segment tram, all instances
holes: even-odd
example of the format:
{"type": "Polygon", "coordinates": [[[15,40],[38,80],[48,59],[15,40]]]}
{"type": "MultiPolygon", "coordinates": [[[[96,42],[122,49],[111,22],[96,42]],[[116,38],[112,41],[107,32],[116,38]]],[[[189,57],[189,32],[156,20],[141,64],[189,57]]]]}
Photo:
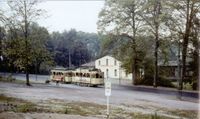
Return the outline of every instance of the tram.
{"type": "Polygon", "coordinates": [[[99,71],[101,70],[94,69],[92,70],[88,69],[84,69],[78,68],[80,69],[73,70],[57,69],[51,70],[51,74],[50,79],[55,82],[67,83],[71,83],[79,85],[90,86],[95,86],[104,85],[104,76],[103,72],[99,71]]]}

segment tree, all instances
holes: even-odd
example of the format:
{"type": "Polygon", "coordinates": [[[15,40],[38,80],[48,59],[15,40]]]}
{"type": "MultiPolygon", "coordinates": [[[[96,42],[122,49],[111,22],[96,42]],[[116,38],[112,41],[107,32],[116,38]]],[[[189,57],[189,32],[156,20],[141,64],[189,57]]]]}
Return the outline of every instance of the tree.
{"type": "Polygon", "coordinates": [[[97,34],[89,33],[87,33],[79,31],[78,32],[74,29],[70,29],[72,30],[62,32],[62,33],[57,32],[53,32],[51,35],[51,38],[48,42],[47,46],[48,50],[54,54],[54,60],[57,66],[70,67],[78,66],[82,64],[90,61],[95,58],[96,55],[94,54],[98,54],[99,50],[99,43],[98,45],[99,40],[97,34]],[[82,59],[82,61],[81,62],[78,60],[82,59]]]}
{"type": "Polygon", "coordinates": [[[32,54],[33,56],[31,60],[33,62],[31,63],[35,65],[36,72],[35,70],[36,75],[38,73],[40,73],[40,67],[42,63],[45,63],[45,65],[50,65],[50,67],[53,63],[52,55],[48,50],[46,44],[50,38],[50,36],[46,28],[42,27],[41,27],[36,23],[32,23],[30,26],[30,30],[31,46],[32,54]]]}
{"type": "Polygon", "coordinates": [[[142,11],[142,7],[141,7],[144,3],[144,1],[138,0],[107,0],[103,9],[99,14],[98,29],[99,27],[100,33],[107,34],[111,34],[115,36],[120,36],[116,39],[120,39],[123,40],[120,37],[126,37],[126,39],[128,39],[129,44],[127,47],[132,51],[128,53],[130,53],[129,56],[133,56],[131,58],[131,67],[133,75],[132,76],[133,85],[134,83],[135,85],[138,77],[137,56],[138,58],[137,47],[137,39],[142,29],[141,28],[142,25],[144,25],[144,23],[141,19],[140,15],[142,11]]]}
{"type": "Polygon", "coordinates": [[[2,27],[1,23],[3,23],[5,19],[4,17],[5,17],[2,10],[0,9],[0,65],[2,68],[2,62],[3,58],[2,54],[3,56],[3,40],[5,36],[5,30],[3,26],[2,27]]]}
{"type": "Polygon", "coordinates": [[[145,24],[146,29],[150,31],[149,33],[153,35],[155,40],[154,48],[154,78],[153,83],[154,87],[157,87],[157,82],[159,77],[158,66],[158,62],[159,58],[158,53],[160,49],[159,48],[161,44],[161,39],[160,37],[162,32],[165,32],[166,34],[166,31],[162,31],[162,29],[165,29],[164,22],[166,21],[167,17],[166,11],[164,11],[164,7],[165,3],[161,0],[149,0],[145,2],[145,6],[144,4],[143,7],[144,13],[140,15],[143,19],[144,22],[145,20],[146,26],[145,24]]]}
{"type": "Polygon", "coordinates": [[[20,56],[23,56],[21,60],[19,60],[25,68],[26,76],[26,83],[29,87],[30,86],[29,79],[29,68],[31,63],[30,62],[31,57],[30,56],[30,36],[29,29],[31,22],[35,20],[40,16],[41,16],[42,11],[41,9],[37,9],[36,6],[38,2],[38,0],[8,0],[8,4],[12,12],[12,16],[11,16],[17,24],[15,25],[18,25],[18,29],[22,29],[21,30],[23,33],[23,39],[22,37],[19,39],[23,41],[19,43],[21,43],[24,45],[21,45],[21,51],[23,52],[18,52],[24,54],[20,56]]]}
{"type": "MultiPolygon", "coordinates": [[[[192,45],[192,40],[193,42],[196,36],[194,35],[195,31],[195,21],[199,21],[194,19],[199,19],[199,12],[200,4],[198,0],[179,0],[170,4],[169,5],[171,9],[171,13],[173,14],[170,21],[175,25],[172,26],[173,31],[177,33],[179,37],[179,41],[181,45],[180,45],[182,50],[181,63],[182,67],[181,65],[182,70],[181,73],[181,77],[179,81],[179,90],[182,90],[183,88],[183,81],[186,81],[186,71],[188,70],[188,66],[189,52],[188,46],[197,47],[194,45],[192,45]]],[[[196,42],[195,44],[197,44],[196,42]]]]}

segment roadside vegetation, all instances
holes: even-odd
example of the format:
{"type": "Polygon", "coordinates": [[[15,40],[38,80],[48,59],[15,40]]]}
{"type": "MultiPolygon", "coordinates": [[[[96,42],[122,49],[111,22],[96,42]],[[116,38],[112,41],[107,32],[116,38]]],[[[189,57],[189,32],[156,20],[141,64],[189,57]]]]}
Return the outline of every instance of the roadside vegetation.
{"type": "MultiPolygon", "coordinates": [[[[105,118],[106,116],[106,105],[103,105],[85,102],[66,102],[62,100],[52,100],[42,101],[37,103],[33,103],[28,101],[16,98],[8,97],[4,95],[0,94],[0,104],[1,108],[0,109],[0,113],[5,112],[26,113],[54,113],[72,115],[91,116],[93,116],[101,118],[105,118]]],[[[110,119],[161,119],[174,119],[178,117],[182,117],[190,119],[197,119],[197,112],[193,111],[171,110],[166,110],[164,109],[150,113],[144,113],[136,111],[124,109],[123,107],[116,107],[111,105],[111,108],[110,119]],[[164,114],[160,112],[165,111],[164,114]]],[[[133,106],[135,107],[133,109],[135,108],[145,108],[143,107],[133,106]]]]}
{"type": "Polygon", "coordinates": [[[0,82],[4,82],[13,83],[17,83],[24,84],[25,82],[26,81],[18,80],[12,77],[12,75],[8,75],[10,76],[6,76],[4,77],[0,76],[0,82]]]}
{"type": "Polygon", "coordinates": [[[155,87],[159,86],[170,87],[175,87],[172,83],[171,77],[179,82],[176,86],[179,90],[184,89],[184,83],[191,86],[192,90],[198,90],[199,54],[199,38],[200,18],[199,1],[189,0],[177,0],[176,2],[169,0],[106,0],[104,6],[99,14],[98,23],[98,33],[87,33],[83,31],[76,31],[76,29],[60,32],[54,32],[50,33],[47,28],[41,26],[36,22],[49,14],[42,9],[38,9],[39,0],[9,0],[4,4],[8,5],[8,11],[0,8],[0,71],[17,72],[26,73],[27,85],[29,85],[29,73],[42,74],[48,74],[50,69],[56,66],[69,68],[73,67],[77,67],[83,64],[94,60],[99,57],[106,55],[112,55],[122,62],[122,66],[127,72],[133,74],[132,80],[134,85],[150,85],[155,87]]]}

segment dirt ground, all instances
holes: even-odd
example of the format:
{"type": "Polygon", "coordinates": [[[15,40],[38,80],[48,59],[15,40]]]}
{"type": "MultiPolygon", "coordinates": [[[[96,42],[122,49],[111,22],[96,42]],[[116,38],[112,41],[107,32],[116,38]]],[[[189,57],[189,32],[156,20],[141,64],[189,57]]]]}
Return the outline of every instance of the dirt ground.
{"type": "MultiPolygon", "coordinates": [[[[0,119],[52,119],[93,119],[106,118],[106,98],[104,94],[104,88],[100,87],[95,88],[93,87],[84,87],[78,86],[71,84],[60,84],[58,87],[54,84],[34,84],[30,87],[28,87],[23,84],[8,83],[4,83],[0,82],[0,93],[6,96],[24,100],[32,103],[38,108],[43,109],[43,111],[36,111],[20,112],[4,111],[0,113],[0,119]]],[[[194,101],[184,101],[179,99],[175,96],[150,93],[134,91],[130,90],[126,90],[116,86],[117,87],[113,87],[112,94],[110,98],[111,112],[112,118],[115,119],[121,118],[122,119],[138,119],[142,118],[147,119],[151,119],[151,115],[159,115],[163,116],[162,119],[166,116],[166,119],[180,119],[178,118],[187,119],[198,119],[197,115],[198,109],[198,102],[194,101]],[[147,115],[141,117],[140,115],[147,115]]],[[[14,102],[10,103],[14,105],[14,102]]]]}
{"type": "Polygon", "coordinates": [[[100,118],[94,117],[89,117],[88,115],[88,117],[77,115],[68,115],[64,114],[50,113],[20,113],[8,112],[4,112],[0,114],[0,119],[102,119],[99,117],[100,118]]]}

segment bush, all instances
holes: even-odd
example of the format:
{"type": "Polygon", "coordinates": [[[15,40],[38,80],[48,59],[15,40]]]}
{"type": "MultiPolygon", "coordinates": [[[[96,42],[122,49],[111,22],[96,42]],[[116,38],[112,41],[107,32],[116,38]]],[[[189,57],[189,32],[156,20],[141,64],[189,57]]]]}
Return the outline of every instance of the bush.
{"type": "Polygon", "coordinates": [[[13,75],[9,75],[6,79],[7,81],[12,82],[16,80],[16,79],[11,76],[13,75]]]}
{"type": "Polygon", "coordinates": [[[45,83],[48,84],[50,83],[50,80],[46,80],[45,83]]]}
{"type": "Polygon", "coordinates": [[[7,76],[9,77],[4,77],[0,76],[0,81],[7,82],[12,82],[16,80],[16,79],[12,77],[12,75],[7,76]]]}
{"type": "MultiPolygon", "coordinates": [[[[168,87],[175,87],[170,80],[167,79],[162,77],[159,77],[158,81],[157,82],[158,87],[159,86],[168,87]]],[[[137,85],[142,85],[153,86],[153,80],[155,79],[151,78],[145,78],[141,79],[135,82],[137,82],[137,85]]]]}
{"type": "Polygon", "coordinates": [[[169,87],[173,87],[174,88],[175,87],[172,82],[171,80],[170,82],[170,80],[163,77],[160,77],[157,83],[159,85],[157,86],[169,87]]]}

